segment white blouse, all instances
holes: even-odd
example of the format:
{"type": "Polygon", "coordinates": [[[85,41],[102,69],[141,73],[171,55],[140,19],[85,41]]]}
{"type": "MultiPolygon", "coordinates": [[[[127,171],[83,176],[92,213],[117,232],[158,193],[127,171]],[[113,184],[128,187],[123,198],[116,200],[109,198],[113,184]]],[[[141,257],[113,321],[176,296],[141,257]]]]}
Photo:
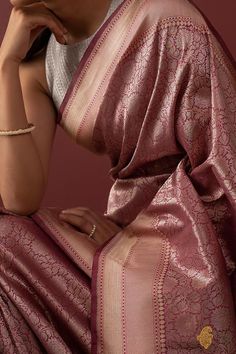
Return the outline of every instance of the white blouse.
{"type": "Polygon", "coordinates": [[[95,35],[99,30],[103,24],[123,1],[124,0],[112,0],[111,4],[105,19],[101,25],[93,35],[86,39],[82,41],[72,45],[64,45],[57,42],[54,34],[51,34],[47,47],[46,51],[45,66],[47,82],[53,100],[55,105],[58,110],[62,102],[72,78],[73,75],[82,57],[91,41],[95,35]]]}

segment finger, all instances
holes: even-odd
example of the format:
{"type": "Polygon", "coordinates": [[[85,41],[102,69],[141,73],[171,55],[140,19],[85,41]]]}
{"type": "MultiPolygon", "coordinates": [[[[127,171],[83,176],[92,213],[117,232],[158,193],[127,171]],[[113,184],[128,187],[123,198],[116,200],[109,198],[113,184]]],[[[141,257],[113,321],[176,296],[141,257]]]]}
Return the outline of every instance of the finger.
{"type": "MultiPolygon", "coordinates": [[[[92,223],[96,225],[96,230],[94,235],[91,240],[93,240],[102,244],[104,242],[109,238],[121,230],[121,228],[112,222],[112,226],[107,225],[107,220],[100,220],[100,216],[95,213],[95,217],[93,217],[94,212],[90,209],[82,207],[82,208],[77,207],[75,208],[67,209],[65,213],[59,214],[60,218],[61,218],[77,226],[79,230],[89,235],[93,229],[92,223]],[[89,219],[92,221],[88,222],[88,220],[89,219]],[[90,225],[90,229],[89,226],[87,226],[90,225]],[[96,217],[96,222],[95,220],[96,217]],[[99,224],[100,221],[100,226],[99,224]]],[[[106,219],[103,215],[102,217],[106,219]]]]}
{"type": "Polygon", "coordinates": [[[105,224],[110,230],[114,230],[114,228],[116,225],[119,229],[120,227],[118,225],[103,214],[99,213],[100,212],[95,212],[91,209],[84,207],[77,207],[78,209],[82,211],[86,214],[87,212],[87,215],[91,215],[91,216],[95,221],[96,219],[98,224],[99,223],[103,225],[105,224]]]}
{"type": "Polygon", "coordinates": [[[34,40],[42,33],[43,33],[46,28],[46,26],[39,26],[39,27],[31,31],[30,37],[30,41],[32,42],[33,45],[34,40]]]}
{"type": "Polygon", "coordinates": [[[60,218],[65,221],[75,226],[81,231],[89,235],[93,228],[93,223],[78,215],[72,214],[60,214],[60,218]]]}
{"type": "Polygon", "coordinates": [[[10,0],[11,4],[15,7],[19,7],[31,5],[36,2],[41,2],[41,0],[10,0]]]}
{"type": "Polygon", "coordinates": [[[57,41],[63,44],[65,44],[66,43],[65,32],[63,29],[50,18],[46,18],[35,17],[35,18],[31,23],[31,29],[33,29],[37,26],[39,25],[48,27],[50,30],[54,35],[57,41]],[[36,21],[37,25],[35,25],[35,23],[36,21]],[[33,21],[35,20],[35,22],[33,21]]]}
{"type": "Polygon", "coordinates": [[[105,220],[105,216],[97,212],[95,212],[91,209],[84,207],[74,207],[76,208],[72,208],[64,210],[63,211],[63,212],[68,213],[76,213],[76,214],[86,218],[91,221],[94,221],[101,222],[101,220],[105,220]]]}
{"type": "Polygon", "coordinates": [[[95,224],[101,230],[106,231],[104,232],[114,230],[114,225],[112,222],[108,221],[106,217],[103,215],[93,211],[93,210],[90,209],[85,207],[77,207],[73,208],[67,209],[63,212],[70,213],[80,216],[85,219],[89,221],[91,225],[95,224]]]}
{"type": "Polygon", "coordinates": [[[43,6],[40,4],[34,4],[35,6],[32,5],[30,6],[19,9],[17,10],[22,12],[22,16],[27,20],[27,23],[30,29],[31,30],[32,30],[39,27],[48,27],[55,36],[58,41],[65,43],[65,39],[64,35],[68,32],[59,19],[54,15],[52,11],[48,10],[45,6],[43,6]]]}
{"type": "Polygon", "coordinates": [[[74,229],[81,235],[83,236],[87,236],[87,234],[83,233],[80,231],[79,230],[77,227],[66,221],[64,221],[60,220],[60,224],[65,228],[69,230],[74,229]]]}

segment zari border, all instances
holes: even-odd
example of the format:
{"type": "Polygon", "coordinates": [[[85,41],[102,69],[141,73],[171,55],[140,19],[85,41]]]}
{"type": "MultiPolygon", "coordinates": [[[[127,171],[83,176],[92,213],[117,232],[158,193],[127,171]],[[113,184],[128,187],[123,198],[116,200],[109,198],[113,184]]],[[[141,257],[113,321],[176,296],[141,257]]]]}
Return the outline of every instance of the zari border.
{"type": "MultiPolygon", "coordinates": [[[[122,56],[124,52],[125,48],[130,41],[131,35],[132,30],[135,25],[136,20],[142,9],[145,6],[146,0],[142,0],[139,5],[133,5],[136,3],[133,1],[127,2],[126,6],[122,10],[121,14],[120,12],[115,20],[117,23],[119,19],[128,7],[128,5],[132,6],[133,16],[132,21],[128,24],[127,29],[124,34],[122,32],[121,36],[123,38],[118,49],[110,62],[104,75],[97,89],[92,96],[93,97],[89,104],[88,104],[82,117],[81,122],[78,128],[76,136],[77,141],[83,130],[84,134],[86,130],[86,125],[88,131],[91,131],[90,127],[90,123],[96,118],[97,114],[97,105],[95,109],[95,102],[99,102],[99,97],[103,94],[106,85],[109,81],[109,79],[116,66],[117,63],[122,56]]],[[[105,35],[101,40],[98,45],[97,51],[102,45],[115,23],[112,23],[112,26],[107,31],[105,35]]],[[[95,51],[88,65],[91,64],[96,55],[96,51],[95,51]]],[[[78,91],[79,86],[83,80],[82,74],[81,79],[78,84],[77,89],[78,91]]],[[[86,70],[83,75],[86,76],[86,70]]],[[[72,99],[74,98],[72,95],[72,99]]]]}
{"type": "MultiPolygon", "coordinates": [[[[101,247],[98,248],[94,256],[92,271],[91,292],[91,337],[92,341],[91,348],[91,354],[97,354],[98,339],[97,316],[97,305],[98,283],[98,275],[100,256],[101,258],[102,253],[108,244],[110,249],[112,242],[116,235],[104,243],[101,247]]],[[[104,255],[102,261],[102,266],[101,264],[102,269],[101,274],[103,274],[104,259],[104,255]]]]}
{"type": "MultiPolygon", "coordinates": [[[[65,245],[67,251],[70,255],[74,261],[80,268],[84,272],[85,276],[86,277],[91,274],[92,270],[90,266],[86,260],[77,252],[75,250],[70,244],[67,239],[63,237],[63,236],[60,232],[52,223],[48,217],[48,215],[41,210],[36,213],[31,215],[30,218],[31,218],[44,230],[52,237],[54,241],[58,243],[59,239],[63,245],[65,245]],[[55,238],[54,232],[57,236],[55,238]]],[[[89,283],[87,280],[87,287],[89,283]]]]}
{"type": "MultiPolygon", "coordinates": [[[[97,115],[97,111],[100,105],[94,105],[94,102],[100,102],[100,98],[109,82],[109,78],[113,71],[115,65],[119,60],[132,38],[131,31],[141,20],[141,10],[145,5],[147,0],[138,1],[126,0],[120,6],[107,27],[102,29],[102,33],[95,44],[89,46],[90,53],[86,61],[78,70],[75,79],[74,86],[72,86],[65,107],[59,110],[62,112],[60,125],[68,130],[76,142],[80,140],[80,144],[90,148],[94,150],[92,135],[93,137],[93,130],[97,115]],[[102,53],[110,59],[104,63],[104,57],[100,55],[102,53]],[[139,16],[139,22],[136,20],[139,16]],[[114,31],[116,36],[114,37],[114,31]]],[[[134,30],[134,34],[137,32],[134,30]]]]}
{"type": "Polygon", "coordinates": [[[124,0],[102,26],[98,31],[92,40],[84,54],[73,76],[67,91],[65,95],[61,105],[59,109],[58,115],[56,120],[58,124],[60,124],[62,117],[65,112],[66,108],[69,109],[68,103],[71,97],[71,95],[74,90],[76,85],[78,85],[78,79],[81,74],[80,82],[85,74],[92,60],[102,43],[105,39],[107,35],[117,21],[126,9],[128,5],[128,3],[124,5],[128,0],[124,0]],[[102,37],[102,41],[98,41],[100,37],[102,37]],[[110,25],[111,21],[113,23],[110,25]]]}
{"type": "MultiPolygon", "coordinates": [[[[171,247],[168,238],[155,227],[155,217],[152,222],[154,234],[155,233],[159,234],[161,244],[160,245],[160,256],[154,270],[154,274],[152,290],[153,316],[153,345],[157,353],[166,354],[165,321],[164,294],[163,293],[164,281],[168,268],[170,257],[171,247]]],[[[104,319],[103,314],[105,305],[103,302],[103,284],[105,261],[106,256],[118,242],[121,235],[117,234],[110,240],[109,240],[97,250],[94,260],[92,274],[92,310],[91,314],[92,354],[98,354],[106,353],[107,348],[104,347],[105,343],[102,334],[103,323],[104,319]],[[99,306],[99,313],[98,310],[98,304],[99,306]]],[[[121,279],[121,313],[122,327],[121,331],[122,339],[122,352],[127,353],[126,342],[124,327],[125,329],[125,299],[124,295],[125,277],[125,265],[135,250],[137,243],[133,246],[131,245],[125,261],[122,268],[121,279]]],[[[142,238],[142,237],[137,236],[137,241],[142,238]]],[[[133,233],[136,231],[130,231],[133,233]]]]}
{"type": "Polygon", "coordinates": [[[161,354],[167,354],[166,346],[165,323],[165,317],[164,298],[163,293],[164,281],[168,268],[170,257],[171,248],[170,243],[166,235],[157,230],[159,234],[163,236],[163,245],[161,255],[161,261],[156,270],[156,274],[153,286],[153,291],[154,313],[154,324],[155,334],[154,332],[155,339],[155,343],[157,352],[161,354]],[[159,333],[156,332],[158,327],[156,324],[157,322],[159,324],[159,333]]]}
{"type": "MultiPolygon", "coordinates": [[[[123,267],[122,271],[122,275],[121,279],[122,283],[121,282],[122,290],[122,303],[121,308],[122,314],[121,312],[122,326],[122,332],[123,338],[122,347],[123,353],[126,353],[127,351],[127,340],[125,330],[126,325],[125,320],[126,316],[125,295],[125,275],[126,277],[125,270],[125,265],[127,264],[133,253],[134,252],[135,244],[130,249],[123,267]]],[[[137,242],[140,240],[140,236],[137,237],[138,241],[137,242]]]]}

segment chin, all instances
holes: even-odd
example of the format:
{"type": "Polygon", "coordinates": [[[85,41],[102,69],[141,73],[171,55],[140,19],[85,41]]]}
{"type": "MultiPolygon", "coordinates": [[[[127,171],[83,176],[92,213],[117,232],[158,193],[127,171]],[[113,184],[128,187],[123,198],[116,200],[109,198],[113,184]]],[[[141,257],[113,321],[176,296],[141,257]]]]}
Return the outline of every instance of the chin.
{"type": "Polygon", "coordinates": [[[26,0],[10,0],[10,3],[14,6],[24,6],[32,4],[33,2],[37,2],[38,1],[26,0]]]}

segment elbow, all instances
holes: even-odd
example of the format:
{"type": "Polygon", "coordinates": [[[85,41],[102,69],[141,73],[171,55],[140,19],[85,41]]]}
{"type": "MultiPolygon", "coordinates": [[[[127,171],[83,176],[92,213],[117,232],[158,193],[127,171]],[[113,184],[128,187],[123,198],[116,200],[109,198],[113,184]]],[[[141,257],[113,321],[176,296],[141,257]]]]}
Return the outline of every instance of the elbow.
{"type": "Polygon", "coordinates": [[[17,208],[13,208],[4,206],[5,209],[11,213],[15,214],[17,216],[29,216],[37,211],[40,208],[29,209],[17,208]]]}
{"type": "Polygon", "coordinates": [[[4,203],[3,201],[3,205],[5,209],[11,213],[15,214],[17,216],[29,216],[34,213],[38,210],[39,210],[40,206],[34,206],[28,207],[25,205],[20,205],[16,203],[13,204],[15,205],[4,203]]]}
{"type": "Polygon", "coordinates": [[[43,196],[43,194],[42,190],[37,190],[37,193],[33,193],[29,189],[26,194],[24,193],[19,193],[19,189],[15,192],[12,188],[12,190],[4,195],[3,196],[3,192],[1,196],[2,203],[5,209],[9,212],[16,215],[23,216],[29,216],[39,210],[43,196]]]}

